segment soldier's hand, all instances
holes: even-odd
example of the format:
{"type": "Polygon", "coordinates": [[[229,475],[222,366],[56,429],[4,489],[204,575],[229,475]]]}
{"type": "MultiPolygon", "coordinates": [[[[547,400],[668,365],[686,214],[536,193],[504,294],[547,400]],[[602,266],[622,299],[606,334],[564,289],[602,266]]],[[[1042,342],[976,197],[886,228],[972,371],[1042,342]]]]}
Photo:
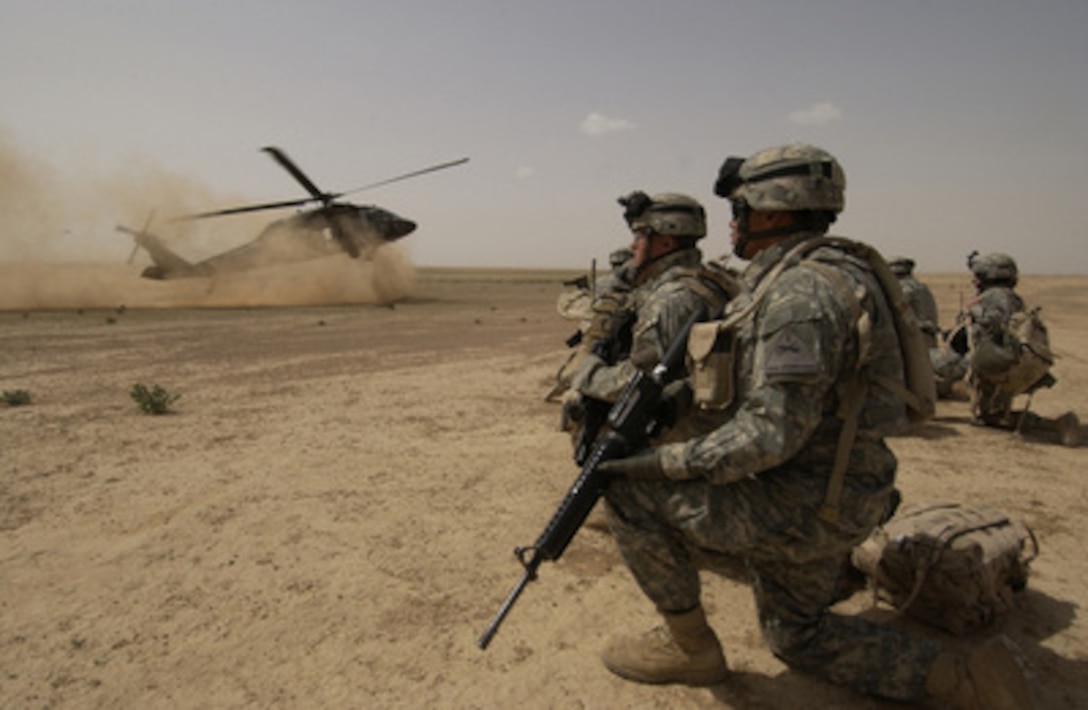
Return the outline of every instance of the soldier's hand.
{"type": "Polygon", "coordinates": [[[668,384],[664,389],[657,414],[659,431],[673,427],[681,416],[691,407],[693,399],[693,392],[684,380],[678,380],[668,384]]]}
{"type": "Polygon", "coordinates": [[[591,353],[586,355],[582,361],[575,369],[570,378],[570,385],[573,390],[581,391],[595,371],[605,365],[604,361],[599,357],[591,353]]]}
{"type": "Polygon", "coordinates": [[[600,470],[610,474],[621,475],[634,480],[667,480],[668,476],[664,472],[659,452],[655,449],[646,449],[646,450],[625,458],[609,460],[600,464],[600,470]]]}

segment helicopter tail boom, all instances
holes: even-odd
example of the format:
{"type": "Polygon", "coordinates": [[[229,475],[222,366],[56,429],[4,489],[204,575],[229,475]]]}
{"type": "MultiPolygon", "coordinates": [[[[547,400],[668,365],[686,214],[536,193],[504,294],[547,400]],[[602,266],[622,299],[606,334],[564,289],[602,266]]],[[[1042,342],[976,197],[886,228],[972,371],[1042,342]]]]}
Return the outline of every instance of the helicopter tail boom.
{"type": "Polygon", "coordinates": [[[142,272],[141,277],[160,280],[181,277],[192,277],[205,275],[194,265],[168,248],[157,236],[145,230],[135,230],[118,224],[115,230],[129,235],[134,238],[136,246],[147,251],[153,263],[142,272]]]}

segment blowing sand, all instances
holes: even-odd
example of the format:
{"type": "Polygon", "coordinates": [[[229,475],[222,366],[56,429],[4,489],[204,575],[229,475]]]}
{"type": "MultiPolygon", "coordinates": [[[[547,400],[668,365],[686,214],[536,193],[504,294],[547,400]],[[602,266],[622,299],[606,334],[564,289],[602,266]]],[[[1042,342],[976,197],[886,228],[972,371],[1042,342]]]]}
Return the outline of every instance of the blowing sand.
{"type": "MultiPolygon", "coordinates": [[[[14,708],[508,708],[897,708],[788,670],[769,653],[758,632],[749,588],[735,575],[704,573],[706,606],[736,673],[716,688],[650,687],[622,681],[603,669],[595,654],[611,631],[653,623],[651,610],[628,575],[608,535],[585,528],[557,564],[544,564],[486,652],[474,643],[521,573],[511,549],[533,542],[576,474],[565,435],[556,431],[557,407],[544,401],[572,326],[554,314],[560,281],[571,274],[521,271],[384,270],[390,280],[364,297],[313,295],[254,308],[288,288],[270,280],[265,301],[240,299],[238,283],[137,283],[136,290],[110,291],[132,274],[57,266],[0,270],[0,389],[30,391],[32,404],[0,410],[0,706],[14,708]],[[141,415],[127,392],[138,381],[182,395],[170,415],[141,415]]],[[[996,627],[1024,646],[1042,708],[1088,708],[1088,563],[1082,543],[1088,511],[1084,450],[971,426],[967,402],[945,401],[935,420],[892,443],[901,460],[900,485],[906,500],[982,501],[1031,525],[1042,549],[1017,610],[996,627]]],[[[1020,290],[1043,308],[1058,355],[1058,387],[1037,394],[1032,409],[1049,417],[1080,408],[1088,388],[1088,277],[1026,277],[1020,290]]],[[[969,284],[958,275],[929,277],[948,324],[969,284]]],[[[869,599],[861,592],[844,606],[862,613],[869,599]]]]}

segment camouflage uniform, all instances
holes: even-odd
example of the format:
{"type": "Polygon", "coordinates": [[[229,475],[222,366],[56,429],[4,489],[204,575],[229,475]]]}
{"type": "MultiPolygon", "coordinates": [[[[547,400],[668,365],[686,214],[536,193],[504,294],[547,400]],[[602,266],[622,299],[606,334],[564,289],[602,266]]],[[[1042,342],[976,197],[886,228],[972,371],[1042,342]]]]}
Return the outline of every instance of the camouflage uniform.
{"type": "Polygon", "coordinates": [[[913,275],[914,261],[906,257],[893,257],[888,259],[888,265],[896,275],[905,296],[920,325],[926,344],[929,349],[930,361],[934,371],[938,393],[943,397],[952,396],[953,384],[963,378],[967,371],[967,363],[964,357],[952,349],[941,340],[937,305],[931,290],[913,275]]]}
{"type": "MultiPolygon", "coordinates": [[[[732,404],[717,416],[717,427],[683,443],[658,446],[666,481],[616,479],[607,492],[615,537],[626,562],[644,593],[667,615],[699,606],[701,582],[687,544],[743,556],[751,574],[761,630],[774,653],[791,667],[809,671],[863,692],[901,700],[925,698],[926,673],[941,649],[938,645],[862,619],[829,613],[828,608],[837,601],[851,549],[892,513],[899,497],[894,487],[897,460],[882,438],[906,424],[903,402],[874,386],[867,390],[840,500],[838,522],[827,522],[816,514],[826,495],[841,422],[836,416],[840,393],[858,356],[849,297],[807,259],[783,271],[737,332],[737,393],[732,404]]],[[[808,257],[828,264],[867,294],[861,304],[873,321],[873,370],[902,380],[902,364],[890,311],[877,282],[865,265],[833,247],[822,247],[808,257]]],[[[790,238],[758,254],[744,275],[749,293],[789,248],[815,234],[790,238]]],[[[745,306],[744,295],[729,305],[725,316],[745,306]]]]}
{"type": "MultiPolygon", "coordinates": [[[[694,282],[702,263],[702,252],[696,248],[685,248],[656,259],[640,276],[637,285],[626,294],[619,308],[637,314],[632,330],[631,350],[629,356],[614,365],[607,365],[595,358],[589,358],[572,378],[572,387],[583,395],[604,402],[614,402],[637,370],[650,370],[662,360],[666,351],[686,322],[706,299],[706,294],[695,291],[694,282]]],[[[687,420],[677,423],[662,440],[681,440],[692,433],[687,420]]]]}
{"type": "MultiPolygon", "coordinates": [[[[1024,302],[1009,285],[990,285],[981,289],[977,297],[969,306],[966,313],[969,340],[972,352],[976,350],[977,344],[985,340],[1002,339],[1005,328],[1014,314],[1024,310],[1024,302]]],[[[977,366],[972,368],[968,376],[968,385],[976,418],[983,422],[999,424],[1011,413],[1012,399],[999,391],[997,384],[978,371],[977,366]]]]}
{"type": "Polygon", "coordinates": [[[635,315],[630,335],[630,348],[626,355],[607,362],[591,353],[578,367],[571,379],[571,388],[581,396],[608,403],[616,401],[628,382],[638,370],[648,371],[658,364],[684,325],[704,302],[712,312],[717,310],[734,289],[725,273],[711,275],[702,267],[702,253],[694,244],[706,234],[705,210],[695,199],[679,193],[662,193],[651,196],[638,190],[618,199],[625,209],[624,217],[635,238],[628,261],[612,260],[613,269],[623,269],[631,284],[630,291],[614,294],[622,300],[615,303],[616,319],[624,313],[635,315]],[[674,240],[667,250],[650,258],[647,251],[636,259],[633,248],[640,245],[648,251],[650,242],[660,237],[674,240]]]}
{"type": "Polygon", "coordinates": [[[914,260],[903,257],[895,257],[888,260],[888,265],[898,278],[899,283],[908,302],[917,319],[926,340],[927,347],[934,348],[938,345],[939,324],[938,311],[935,299],[930,289],[913,275],[914,260]]]}

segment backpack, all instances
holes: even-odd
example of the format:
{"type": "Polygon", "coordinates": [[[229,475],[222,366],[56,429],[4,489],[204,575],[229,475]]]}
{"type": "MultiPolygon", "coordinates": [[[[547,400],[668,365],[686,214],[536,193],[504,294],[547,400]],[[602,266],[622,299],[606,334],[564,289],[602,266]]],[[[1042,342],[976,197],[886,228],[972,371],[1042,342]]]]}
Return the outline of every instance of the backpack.
{"type": "Polygon", "coordinates": [[[952,502],[905,506],[852,551],[851,563],[868,578],[874,594],[874,604],[884,602],[915,619],[958,635],[967,634],[988,625],[1014,607],[1017,594],[1026,587],[1030,562],[1038,555],[1038,544],[1032,530],[993,508],[982,505],[967,507],[952,502]]]}

